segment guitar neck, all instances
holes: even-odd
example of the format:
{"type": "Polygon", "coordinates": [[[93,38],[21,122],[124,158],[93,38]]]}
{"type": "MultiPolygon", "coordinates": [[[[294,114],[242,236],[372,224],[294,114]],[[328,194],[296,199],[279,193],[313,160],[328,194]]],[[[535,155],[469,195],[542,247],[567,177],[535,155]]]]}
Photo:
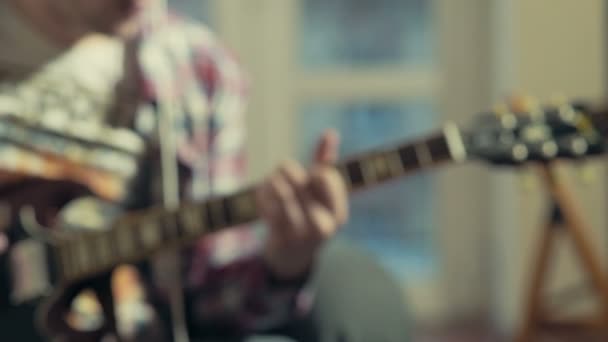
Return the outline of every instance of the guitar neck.
{"type": "MultiPolygon", "coordinates": [[[[167,210],[160,208],[154,208],[122,217],[109,231],[80,234],[59,246],[56,250],[60,266],[61,273],[66,281],[76,281],[108,270],[121,263],[131,263],[146,259],[160,250],[183,247],[203,236],[227,228],[249,223],[259,219],[254,197],[255,187],[227,196],[211,198],[205,201],[186,203],[176,210],[167,210]]],[[[352,192],[407,175],[412,172],[433,167],[446,162],[466,160],[466,149],[462,133],[454,124],[447,124],[442,131],[426,138],[356,156],[336,165],[349,191],[352,192]]]]}

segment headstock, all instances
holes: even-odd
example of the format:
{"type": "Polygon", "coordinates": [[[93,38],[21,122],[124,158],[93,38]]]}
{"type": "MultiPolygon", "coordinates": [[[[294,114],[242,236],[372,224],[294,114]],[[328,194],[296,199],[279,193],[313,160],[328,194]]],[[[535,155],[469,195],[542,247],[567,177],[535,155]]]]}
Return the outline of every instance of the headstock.
{"type": "Polygon", "coordinates": [[[498,165],[517,165],[528,162],[547,162],[557,158],[576,159],[604,153],[606,146],[598,128],[590,115],[591,111],[584,105],[560,102],[547,106],[541,106],[531,101],[525,101],[517,99],[508,105],[499,105],[492,111],[481,114],[475,120],[474,129],[470,131],[467,142],[468,153],[472,156],[498,165]]]}

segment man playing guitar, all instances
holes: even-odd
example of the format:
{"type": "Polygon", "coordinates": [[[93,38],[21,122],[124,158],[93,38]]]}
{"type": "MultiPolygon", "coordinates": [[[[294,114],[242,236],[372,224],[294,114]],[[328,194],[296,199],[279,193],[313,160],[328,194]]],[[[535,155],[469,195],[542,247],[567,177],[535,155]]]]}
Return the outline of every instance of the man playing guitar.
{"type": "MultiPolygon", "coordinates": [[[[172,124],[179,175],[179,198],[201,198],[236,190],[244,173],[244,97],[247,90],[238,65],[213,34],[204,27],[159,13],[155,21],[147,20],[156,7],[153,0],[0,0],[0,92],[13,94],[17,99],[42,110],[34,120],[50,120],[124,127],[143,136],[155,156],[159,142],[157,135],[168,102],[176,109],[172,124]],[[42,91],[14,91],[20,82],[33,78],[44,80],[53,94],[42,91]],[[64,111],[48,111],[43,108],[52,102],[64,111]]],[[[370,283],[370,305],[381,309],[355,305],[365,293],[339,297],[341,283],[329,283],[338,298],[335,303],[321,303],[313,299],[319,283],[311,282],[323,245],[334,236],[348,218],[348,208],[345,187],[338,173],[331,165],[336,159],[339,138],[329,131],[319,140],[312,167],[306,168],[295,162],[287,161],[271,175],[256,192],[256,202],[267,230],[243,227],[204,238],[183,254],[185,308],[187,325],[192,339],[243,340],[261,332],[307,341],[407,341],[407,336],[399,292],[376,266],[355,257],[350,262],[359,264],[360,279],[370,283]]],[[[9,340],[31,341],[39,338],[33,327],[32,307],[25,298],[19,298],[21,306],[14,306],[15,287],[26,288],[32,280],[24,245],[16,254],[3,247],[11,240],[10,226],[0,242],[4,275],[0,280],[3,299],[0,308],[0,336],[9,340]]],[[[130,319],[133,309],[117,308],[119,327],[130,338],[172,340],[170,329],[154,328],[154,335],[145,335],[155,320],[164,321],[163,310],[152,310],[145,300],[162,306],[167,302],[168,292],[143,280],[145,291],[124,305],[139,310],[136,318],[130,319]]],[[[8,206],[34,199],[43,224],[51,222],[57,204],[65,202],[52,186],[38,180],[32,181],[8,173],[3,175],[0,196],[14,187],[18,199],[6,196],[8,206]]],[[[131,208],[141,208],[161,202],[162,195],[160,158],[152,157],[139,182],[143,184],[132,202],[131,208]]],[[[138,275],[127,267],[117,281],[131,284],[138,275]]],[[[330,302],[332,296],[317,294],[330,302]]],[[[348,269],[341,276],[348,282],[348,269]]]]}

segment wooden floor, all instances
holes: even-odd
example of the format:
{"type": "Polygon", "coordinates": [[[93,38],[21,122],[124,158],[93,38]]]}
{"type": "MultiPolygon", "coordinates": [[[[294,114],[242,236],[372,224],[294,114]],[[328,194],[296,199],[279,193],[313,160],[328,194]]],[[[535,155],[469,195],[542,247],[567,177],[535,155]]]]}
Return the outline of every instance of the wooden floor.
{"type": "MultiPolygon", "coordinates": [[[[418,333],[413,342],[512,342],[510,339],[500,336],[487,327],[480,325],[478,326],[454,327],[443,329],[422,331],[418,333]]],[[[604,342],[608,341],[608,336],[595,336],[578,334],[580,335],[564,335],[560,336],[556,335],[550,335],[540,336],[533,342],[604,342]]]]}
{"type": "Polygon", "coordinates": [[[414,340],[414,342],[487,342],[492,341],[503,342],[507,342],[507,340],[496,335],[488,331],[484,331],[483,329],[453,329],[455,330],[436,332],[430,332],[420,333],[414,340]]]}

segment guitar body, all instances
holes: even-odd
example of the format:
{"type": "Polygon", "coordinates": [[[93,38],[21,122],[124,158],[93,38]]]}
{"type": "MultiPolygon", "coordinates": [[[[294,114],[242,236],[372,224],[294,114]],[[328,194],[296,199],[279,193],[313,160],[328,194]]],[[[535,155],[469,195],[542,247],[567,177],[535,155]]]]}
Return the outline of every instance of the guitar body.
{"type": "Polygon", "coordinates": [[[61,285],[47,298],[43,299],[36,312],[35,323],[36,321],[36,328],[46,336],[52,336],[59,341],[74,342],[80,341],[87,342],[95,342],[100,341],[106,336],[113,336],[117,338],[117,327],[111,283],[111,272],[98,276],[85,282],[68,285],[61,285]],[[70,311],[72,301],[85,289],[93,290],[102,308],[103,320],[100,326],[92,330],[80,330],[70,324],[68,318],[70,311]]]}
{"type": "MultiPolygon", "coordinates": [[[[117,329],[113,295],[112,294],[112,269],[84,281],[73,283],[65,283],[59,282],[51,292],[49,296],[43,299],[37,310],[35,320],[38,330],[47,336],[51,336],[62,341],[101,341],[104,336],[111,335],[117,338],[117,329]],[[98,327],[92,330],[80,330],[70,324],[68,319],[72,306],[72,302],[86,290],[91,291],[88,295],[94,294],[101,307],[102,321],[98,327]]],[[[121,207],[93,197],[81,197],[73,200],[59,212],[59,224],[66,234],[89,231],[100,231],[110,226],[112,222],[120,216],[123,211],[121,207]]]]}
{"type": "MultiPolygon", "coordinates": [[[[111,269],[79,282],[66,282],[59,273],[54,253],[55,246],[71,236],[109,228],[111,222],[122,213],[123,204],[128,202],[133,189],[133,181],[139,179],[141,168],[148,151],[142,137],[126,128],[110,126],[102,122],[72,120],[66,125],[57,125],[51,120],[45,120],[45,111],[31,119],[23,115],[21,99],[6,102],[17,106],[0,107],[0,221],[0,237],[9,239],[9,250],[3,253],[0,249],[1,270],[0,291],[0,319],[0,330],[5,338],[5,331],[15,332],[6,339],[18,341],[32,339],[36,329],[48,337],[71,341],[96,341],[112,327],[113,310],[105,310],[109,304],[111,269]],[[93,289],[104,308],[105,322],[97,331],[81,332],[74,330],[67,322],[73,299],[84,289],[93,289]],[[9,322],[12,315],[19,319],[14,328],[9,322]],[[15,327],[25,321],[32,322],[29,326],[15,327]],[[31,309],[37,307],[37,314],[31,309]]],[[[69,108],[60,108],[63,112],[70,113],[69,108]]],[[[22,86],[35,88],[35,84],[22,86]]],[[[14,99],[10,93],[8,99],[14,99]]]]}
{"type": "MultiPolygon", "coordinates": [[[[11,296],[13,303],[0,309],[0,317],[18,313],[20,324],[31,323],[30,329],[22,326],[19,332],[10,333],[11,340],[30,340],[34,330],[46,336],[62,341],[99,341],[108,334],[113,334],[116,330],[111,284],[112,271],[97,275],[84,281],[69,284],[57,279],[52,271],[45,272],[48,278],[43,280],[47,289],[30,290],[20,293],[22,283],[19,278],[29,278],[28,272],[35,272],[15,269],[16,264],[11,264],[13,250],[9,248],[5,257],[8,261],[9,270],[13,289],[11,296]],[[94,330],[77,330],[69,321],[73,300],[86,289],[93,291],[102,309],[103,323],[94,330]],[[35,312],[29,308],[36,306],[35,312]]],[[[84,185],[70,181],[38,179],[22,179],[16,184],[7,185],[0,190],[0,197],[5,202],[10,204],[10,218],[7,223],[11,228],[5,232],[13,242],[16,250],[22,245],[35,243],[46,250],[51,247],[53,240],[84,232],[100,231],[110,226],[112,222],[125,211],[120,205],[104,201],[97,197],[84,185]]],[[[30,255],[27,263],[46,266],[51,271],[54,267],[51,261],[39,255],[30,255]]],[[[0,326],[9,322],[5,320],[0,326]]],[[[12,331],[10,327],[5,330],[12,331]]]]}

